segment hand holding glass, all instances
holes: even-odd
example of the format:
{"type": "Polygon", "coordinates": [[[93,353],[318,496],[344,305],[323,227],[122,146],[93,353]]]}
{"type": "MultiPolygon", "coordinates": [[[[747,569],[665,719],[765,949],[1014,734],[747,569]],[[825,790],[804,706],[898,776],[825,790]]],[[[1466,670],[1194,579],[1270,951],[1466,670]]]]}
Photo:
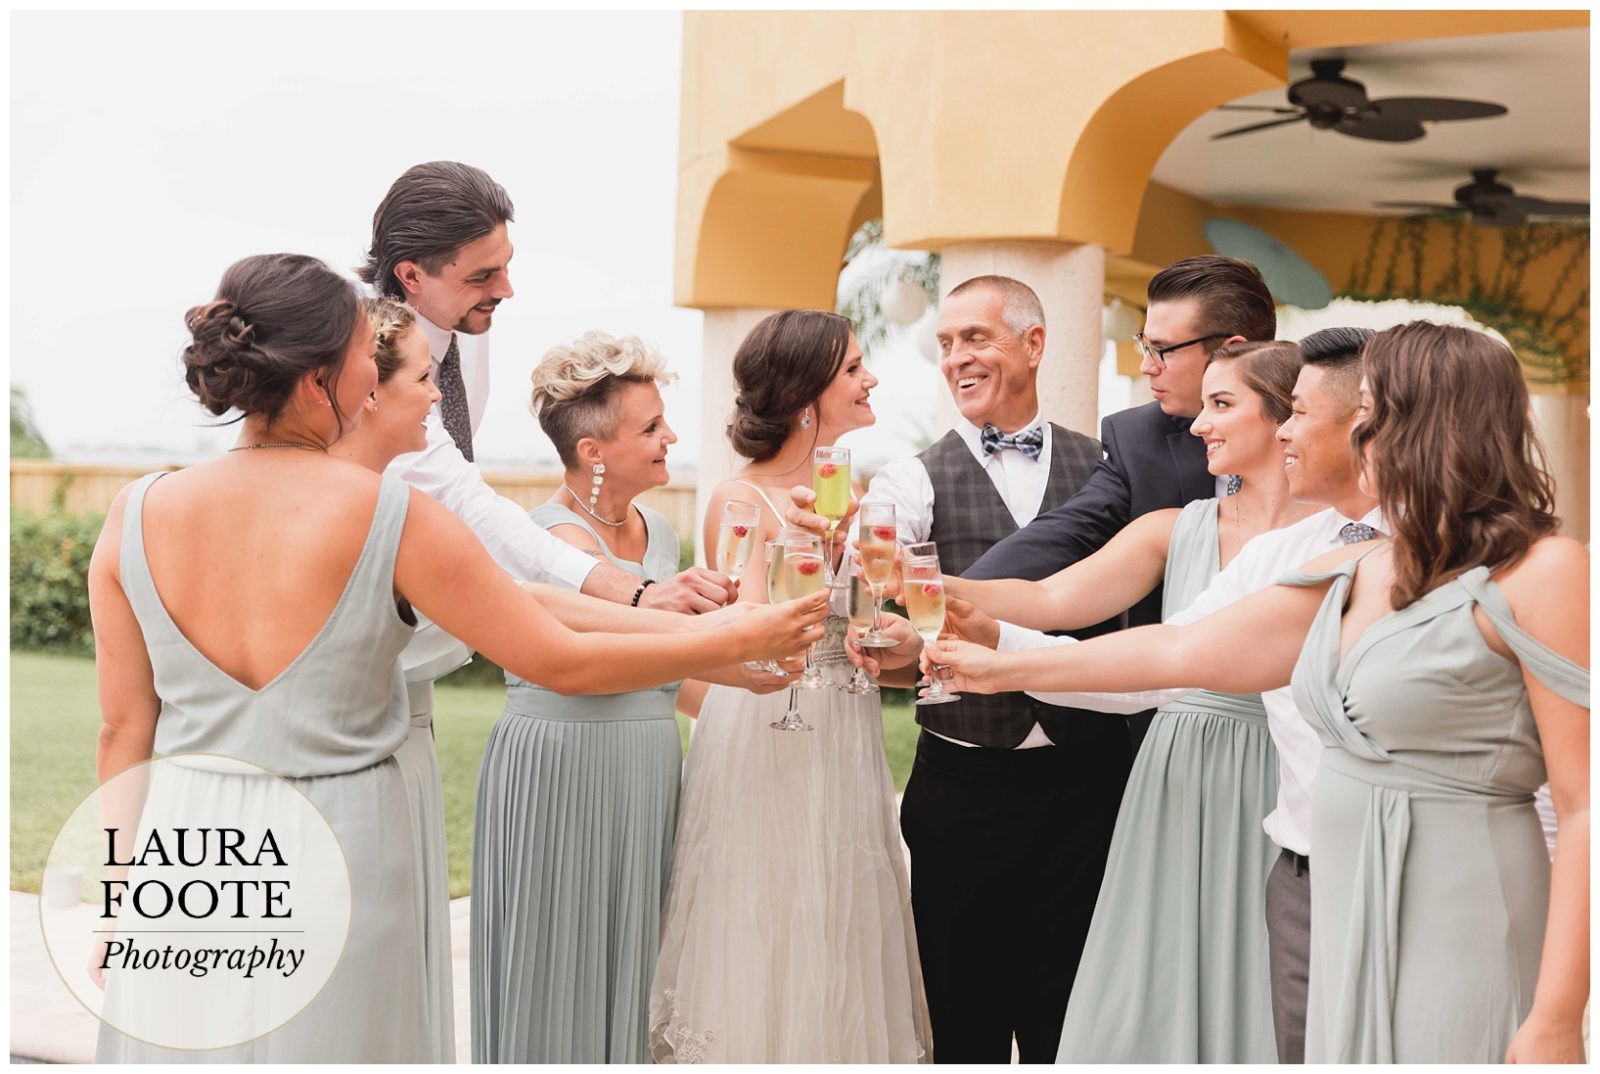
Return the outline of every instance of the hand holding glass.
{"type": "MultiPolygon", "coordinates": [[[[903,595],[911,623],[930,653],[944,624],[944,587],[935,542],[908,545],[902,571],[903,595]]],[[[960,696],[946,691],[938,674],[939,666],[930,661],[927,692],[915,701],[915,705],[933,705],[959,700],[960,696]]]]}
{"type": "MultiPolygon", "coordinates": [[[[813,534],[790,530],[783,535],[781,576],[785,599],[791,600],[815,593],[823,587],[824,556],[819,538],[813,534]]],[[[809,731],[815,729],[803,720],[798,709],[796,687],[790,687],[789,709],[781,719],[770,724],[773,729],[783,731],[809,731]]],[[[826,685],[811,660],[812,645],[807,645],[806,668],[798,687],[814,690],[826,685]]]]}
{"type": "Polygon", "coordinates": [[[892,648],[897,644],[895,639],[881,632],[880,607],[884,597],[884,590],[894,571],[896,544],[896,525],[895,508],[893,504],[867,503],[860,508],[859,552],[861,572],[872,591],[873,600],[870,630],[857,643],[863,648],[892,648]]]}
{"type": "MultiPolygon", "coordinates": [[[[845,565],[846,575],[849,579],[848,614],[851,630],[857,637],[857,645],[862,646],[870,625],[875,625],[878,618],[878,598],[862,569],[861,552],[851,553],[845,565]]],[[[838,688],[843,692],[853,694],[868,694],[880,692],[866,672],[863,667],[857,666],[849,682],[838,688]]]]}

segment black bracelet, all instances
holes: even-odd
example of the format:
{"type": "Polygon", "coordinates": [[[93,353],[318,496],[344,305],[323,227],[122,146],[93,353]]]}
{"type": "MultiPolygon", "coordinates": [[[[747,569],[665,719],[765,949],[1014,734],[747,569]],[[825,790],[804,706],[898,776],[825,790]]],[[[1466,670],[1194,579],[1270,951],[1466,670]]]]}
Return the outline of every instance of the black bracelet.
{"type": "Polygon", "coordinates": [[[642,595],[648,586],[655,584],[655,580],[647,579],[640,584],[634,593],[631,602],[631,607],[638,607],[642,595]]]}

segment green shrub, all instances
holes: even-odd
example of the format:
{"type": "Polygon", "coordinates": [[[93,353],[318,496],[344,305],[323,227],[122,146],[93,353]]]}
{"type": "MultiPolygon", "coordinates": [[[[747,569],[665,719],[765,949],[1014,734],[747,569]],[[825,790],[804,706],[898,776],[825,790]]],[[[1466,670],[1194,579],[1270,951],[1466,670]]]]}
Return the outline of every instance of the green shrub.
{"type": "Polygon", "coordinates": [[[44,516],[24,511],[13,511],[10,532],[10,644],[13,649],[47,650],[62,653],[93,654],[93,643],[86,578],[90,557],[104,519],[103,514],[55,514],[44,516]]]}

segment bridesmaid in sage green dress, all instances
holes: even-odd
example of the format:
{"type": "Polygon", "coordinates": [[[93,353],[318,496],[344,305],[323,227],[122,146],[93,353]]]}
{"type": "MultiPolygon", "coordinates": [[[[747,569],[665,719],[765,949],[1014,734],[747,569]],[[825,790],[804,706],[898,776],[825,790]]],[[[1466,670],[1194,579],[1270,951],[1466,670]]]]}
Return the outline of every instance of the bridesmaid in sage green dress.
{"type": "MultiPolygon", "coordinates": [[[[505,1063],[648,1063],[645,1023],[673,842],[682,756],[675,714],[676,683],[615,696],[565,697],[508,674],[506,708],[489,737],[479,779],[474,839],[471,961],[473,1062],[505,1063]]],[[[639,341],[591,332],[574,344],[553,349],[533,374],[535,410],[566,465],[565,485],[531,517],[552,533],[650,582],[678,571],[678,539],[664,516],[632,502],[637,493],[667,482],[666,451],[676,438],[664,420],[657,383],[667,379],[662,359],[639,341]]]]}
{"type": "MultiPolygon", "coordinates": [[[[449,872],[442,784],[433,730],[434,681],[471,661],[471,650],[405,604],[400,612],[417,626],[401,657],[410,730],[394,756],[403,776],[417,846],[415,884],[423,942],[423,969],[426,1004],[425,1023],[433,1062],[456,1062],[452,940],[449,910],[449,872]]],[[[395,457],[427,447],[423,421],[441,394],[432,381],[429,347],[410,308],[390,298],[364,300],[363,304],[374,330],[378,382],[359,426],[333,444],[330,452],[381,474],[395,457]]]]}
{"type": "MultiPolygon", "coordinates": [[[[1262,1063],[1275,1061],[1264,901],[1266,878],[1278,851],[1260,825],[1277,801],[1277,760],[1260,695],[1197,691],[1159,708],[1135,761],[1122,801],[1099,895],[1065,1016],[1058,1056],[1060,1062],[1262,1063]]],[[[1223,500],[1208,499],[1138,518],[1098,553],[1042,582],[949,580],[948,591],[1003,619],[1018,615],[1040,629],[1086,626],[1115,614],[1162,580],[1164,616],[1183,610],[1253,535],[1297,522],[1313,510],[1290,498],[1275,430],[1289,415],[1301,357],[1292,342],[1228,344],[1210,355],[1202,386],[1203,408],[1189,432],[1207,440],[1210,470],[1241,477],[1239,491],[1223,500]]]]}
{"type": "Polygon", "coordinates": [[[1291,677],[1298,706],[1327,747],[1313,789],[1311,973],[1307,1015],[1306,1062],[1583,1062],[1582,1016],[1588,999],[1589,765],[1587,551],[1558,532],[1553,484],[1542,468],[1520,365],[1508,347],[1471,329],[1414,322],[1376,334],[1363,350],[1362,411],[1354,437],[1363,457],[1363,486],[1376,497],[1394,535],[1327,554],[1262,591],[1189,626],[1154,626],[1063,648],[1007,655],[944,641],[928,657],[957,668],[956,689],[1153,689],[1197,682],[1212,689],[1274,689],[1291,677]],[[1548,859],[1533,793],[1548,778],[1558,819],[1554,860],[1548,859]]]}

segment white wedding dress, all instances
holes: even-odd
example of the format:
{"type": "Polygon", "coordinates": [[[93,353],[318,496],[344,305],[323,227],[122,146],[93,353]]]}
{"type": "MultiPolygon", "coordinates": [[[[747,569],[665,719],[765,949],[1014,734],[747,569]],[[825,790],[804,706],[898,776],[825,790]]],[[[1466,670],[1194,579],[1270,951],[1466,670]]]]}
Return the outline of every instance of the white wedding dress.
{"type": "Polygon", "coordinates": [[[659,959],[650,1001],[650,1046],[656,1062],[867,1063],[930,1061],[932,1046],[893,789],[884,754],[879,696],[840,693],[852,669],[842,650],[846,620],[834,616],[814,658],[828,683],[824,690],[797,690],[801,714],[814,732],[779,732],[767,726],[786,712],[788,690],[762,696],[726,686],[711,686],[699,716],[686,764],[659,959]]]}

